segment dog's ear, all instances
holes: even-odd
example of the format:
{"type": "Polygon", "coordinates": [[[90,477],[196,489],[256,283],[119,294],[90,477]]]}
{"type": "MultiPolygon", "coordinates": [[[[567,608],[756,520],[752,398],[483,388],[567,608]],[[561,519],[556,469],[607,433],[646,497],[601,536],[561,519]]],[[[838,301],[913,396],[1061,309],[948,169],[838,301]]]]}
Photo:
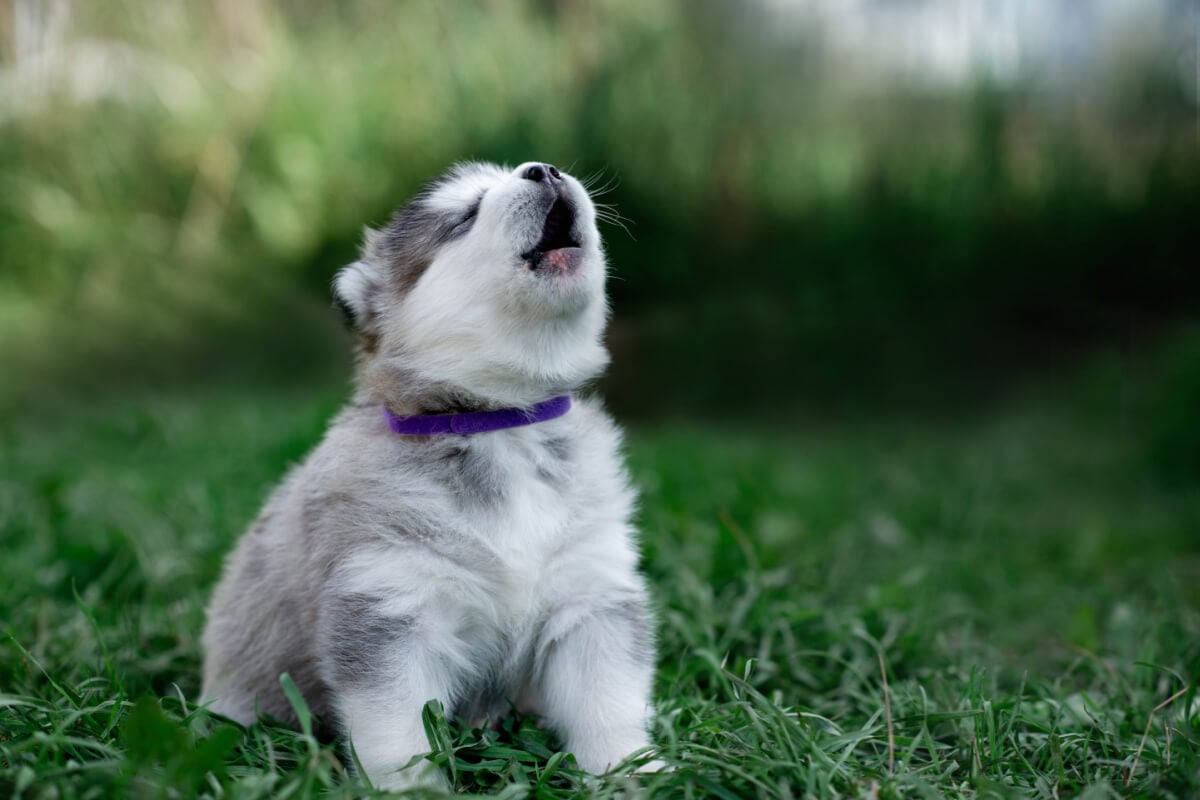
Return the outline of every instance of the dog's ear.
{"type": "Polygon", "coordinates": [[[382,273],[371,261],[364,259],[346,266],[337,272],[332,282],[332,293],[334,305],[341,311],[348,328],[365,337],[372,338],[378,335],[379,316],[383,299],[384,285],[382,273]]]}

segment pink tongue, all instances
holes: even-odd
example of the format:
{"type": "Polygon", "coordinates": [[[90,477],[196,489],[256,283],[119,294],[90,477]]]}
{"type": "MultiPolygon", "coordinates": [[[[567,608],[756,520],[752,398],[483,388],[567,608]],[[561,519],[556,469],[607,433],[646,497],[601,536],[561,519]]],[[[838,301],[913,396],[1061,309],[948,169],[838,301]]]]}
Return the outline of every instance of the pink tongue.
{"type": "Polygon", "coordinates": [[[572,248],[561,248],[549,251],[544,256],[544,262],[549,266],[557,270],[565,270],[570,269],[574,260],[573,255],[572,248]]]}

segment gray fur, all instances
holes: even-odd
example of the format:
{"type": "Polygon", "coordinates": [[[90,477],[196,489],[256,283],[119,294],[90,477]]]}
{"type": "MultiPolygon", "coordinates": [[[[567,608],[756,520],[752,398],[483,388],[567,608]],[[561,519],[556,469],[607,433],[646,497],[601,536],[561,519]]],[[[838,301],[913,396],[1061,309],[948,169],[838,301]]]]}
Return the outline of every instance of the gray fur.
{"type": "Polygon", "coordinates": [[[506,488],[501,471],[495,460],[477,449],[463,446],[451,448],[446,454],[443,464],[446,469],[445,477],[448,485],[453,487],[454,494],[460,505],[479,507],[495,506],[503,500],[506,488]]]}
{"type": "Polygon", "coordinates": [[[485,720],[498,721],[516,701],[529,670],[527,665],[532,656],[522,645],[518,638],[504,631],[493,642],[491,662],[486,669],[464,682],[454,696],[452,706],[455,715],[473,726],[482,726],[485,720]]]}
{"type": "Polygon", "coordinates": [[[323,654],[326,671],[335,686],[353,686],[387,679],[389,672],[388,660],[391,653],[403,645],[414,623],[408,616],[389,616],[380,612],[381,598],[363,594],[332,594],[323,599],[318,633],[319,651],[323,654]]]}
{"type": "Polygon", "coordinates": [[[626,641],[635,663],[653,665],[656,653],[654,637],[650,625],[650,614],[645,599],[639,598],[625,601],[615,606],[609,611],[627,633],[626,641]]]}
{"type": "Polygon", "coordinates": [[[269,528],[261,525],[242,541],[213,600],[213,607],[239,608],[238,615],[210,615],[205,641],[220,642],[219,648],[206,648],[205,657],[206,680],[218,672],[224,672],[222,703],[216,710],[242,708],[240,713],[225,713],[248,725],[258,713],[295,725],[297,718],[279,683],[281,673],[288,672],[297,685],[313,713],[319,717],[329,717],[328,691],[313,651],[308,649],[304,631],[316,618],[301,590],[282,579],[277,570],[287,567],[273,555],[269,528]],[[240,663],[236,672],[225,672],[221,660],[234,652],[239,654],[240,663]],[[270,585],[274,590],[264,591],[270,585]]]}
{"type": "Polygon", "coordinates": [[[334,306],[339,310],[347,327],[365,337],[368,348],[375,343],[373,330],[382,306],[389,304],[389,298],[409,293],[432,263],[441,245],[469,234],[478,214],[481,197],[471,204],[457,211],[431,207],[430,200],[437,188],[449,179],[442,178],[426,186],[410,203],[398,210],[380,231],[367,230],[363,257],[383,268],[377,279],[364,281],[357,297],[350,297],[340,289],[336,278],[331,288],[334,306]]]}
{"type": "Polygon", "coordinates": [[[560,437],[553,437],[546,440],[544,444],[548,454],[558,461],[563,462],[568,462],[572,459],[573,449],[571,443],[568,439],[560,437]]]}
{"type": "Polygon", "coordinates": [[[401,294],[410,291],[429,267],[441,246],[469,233],[478,215],[481,197],[455,214],[430,206],[430,198],[434,191],[448,179],[442,178],[429,185],[405,207],[395,213],[387,225],[370,239],[369,255],[388,267],[396,288],[401,294]]]}

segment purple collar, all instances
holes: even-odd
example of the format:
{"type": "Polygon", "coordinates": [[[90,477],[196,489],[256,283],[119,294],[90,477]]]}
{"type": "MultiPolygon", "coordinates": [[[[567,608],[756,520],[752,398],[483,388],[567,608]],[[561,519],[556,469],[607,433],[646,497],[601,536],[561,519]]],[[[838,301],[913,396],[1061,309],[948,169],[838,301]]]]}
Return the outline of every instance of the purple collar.
{"type": "Polygon", "coordinates": [[[399,416],[383,406],[384,416],[391,431],[396,434],[425,436],[444,434],[469,435],[528,425],[554,419],[563,416],[570,410],[572,403],[570,395],[561,395],[539,403],[527,409],[509,408],[486,411],[428,415],[399,416]]]}

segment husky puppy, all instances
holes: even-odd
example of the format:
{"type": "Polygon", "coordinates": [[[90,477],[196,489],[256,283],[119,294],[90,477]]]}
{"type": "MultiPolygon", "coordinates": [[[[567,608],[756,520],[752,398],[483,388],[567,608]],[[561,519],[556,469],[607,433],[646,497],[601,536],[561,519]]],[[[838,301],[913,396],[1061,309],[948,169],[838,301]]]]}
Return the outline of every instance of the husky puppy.
{"type": "Polygon", "coordinates": [[[596,402],[570,396],[605,368],[606,267],[592,202],[581,182],[546,163],[525,163],[514,170],[468,162],[432,183],[380,231],[368,231],[361,258],[335,275],[332,293],[359,341],[355,398],[332,422],[322,442],[281,484],[228,560],[207,613],[203,696],[214,711],[247,725],[262,713],[295,724],[295,716],[279,685],[280,673],[290,673],[316,715],[335,720],[371,781],[391,789],[442,780],[427,760],[403,769],[429,748],[420,715],[427,700],[438,699],[448,713],[472,721],[497,718],[512,706],[542,714],[583,768],[598,774],[647,745],[654,640],[630,517],[634,499],[619,452],[620,433],[596,402]]]}

